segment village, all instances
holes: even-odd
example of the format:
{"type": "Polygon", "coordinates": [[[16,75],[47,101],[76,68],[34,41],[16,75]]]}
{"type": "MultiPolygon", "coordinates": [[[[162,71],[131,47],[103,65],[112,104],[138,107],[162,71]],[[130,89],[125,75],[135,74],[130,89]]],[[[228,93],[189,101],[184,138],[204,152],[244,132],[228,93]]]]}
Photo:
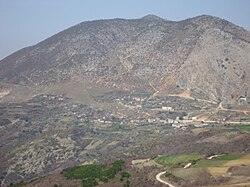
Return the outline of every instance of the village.
{"type": "MultiPolygon", "coordinates": [[[[100,129],[105,129],[114,127],[124,128],[128,127],[132,128],[136,126],[146,126],[150,125],[159,126],[166,126],[170,128],[182,130],[188,130],[196,128],[209,127],[219,127],[232,125],[232,121],[245,123],[244,122],[249,121],[248,116],[243,116],[237,113],[228,116],[214,112],[216,105],[209,103],[204,103],[175,97],[155,98],[150,98],[150,95],[140,94],[124,95],[120,98],[114,98],[102,100],[98,100],[99,103],[104,103],[105,106],[108,103],[113,103],[116,107],[116,111],[110,111],[104,107],[98,107],[88,106],[84,104],[74,103],[70,102],[70,99],[61,95],[44,95],[46,94],[37,96],[32,100],[48,106],[52,111],[56,113],[57,118],[64,124],[65,128],[69,128],[72,126],[84,126],[92,129],[92,131],[97,131],[100,129]],[[211,114],[210,120],[208,117],[204,118],[205,114],[211,114]]],[[[52,124],[47,128],[55,128],[52,124]]],[[[25,123],[28,123],[27,118],[25,123]]]]}

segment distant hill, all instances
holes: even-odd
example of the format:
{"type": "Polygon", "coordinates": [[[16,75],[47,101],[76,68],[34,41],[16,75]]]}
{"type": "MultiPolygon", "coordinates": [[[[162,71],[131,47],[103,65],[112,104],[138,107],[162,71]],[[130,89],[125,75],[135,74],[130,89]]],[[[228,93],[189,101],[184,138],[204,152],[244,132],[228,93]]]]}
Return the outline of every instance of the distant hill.
{"type": "Polygon", "coordinates": [[[125,91],[145,91],[160,94],[174,94],[183,92],[188,90],[193,97],[209,99],[218,102],[229,102],[241,96],[250,96],[250,32],[227,21],[219,18],[205,15],[200,16],[177,22],[166,20],[153,15],[149,15],[139,19],[130,20],[122,19],[101,20],[84,22],[63,31],[33,46],[20,50],[0,61],[0,96],[6,100],[27,98],[38,93],[56,91],[63,94],[71,93],[72,97],[76,96],[71,86],[64,85],[76,85],[78,93],[81,86],[87,84],[82,90],[86,91],[94,84],[100,89],[125,91]]]}

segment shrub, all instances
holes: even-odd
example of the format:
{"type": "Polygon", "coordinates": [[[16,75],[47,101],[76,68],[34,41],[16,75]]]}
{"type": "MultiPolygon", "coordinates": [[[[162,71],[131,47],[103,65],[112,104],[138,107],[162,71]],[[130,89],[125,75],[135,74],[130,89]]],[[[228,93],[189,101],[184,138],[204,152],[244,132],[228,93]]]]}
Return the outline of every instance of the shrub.
{"type": "Polygon", "coordinates": [[[121,175],[122,178],[129,178],[130,176],[131,175],[127,172],[122,172],[121,175]]]}

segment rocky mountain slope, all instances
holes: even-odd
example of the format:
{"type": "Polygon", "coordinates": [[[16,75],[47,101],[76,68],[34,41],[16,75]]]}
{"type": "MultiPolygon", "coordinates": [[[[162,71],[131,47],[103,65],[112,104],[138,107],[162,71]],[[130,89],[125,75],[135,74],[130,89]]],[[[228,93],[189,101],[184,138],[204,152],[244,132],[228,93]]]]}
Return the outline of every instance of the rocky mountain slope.
{"type": "MultiPolygon", "coordinates": [[[[100,20],[80,23],[47,39],[36,45],[22,49],[0,61],[0,86],[1,92],[0,96],[4,99],[16,94],[20,97],[28,95],[20,87],[24,87],[41,93],[49,87],[59,86],[66,83],[85,82],[110,90],[133,91],[144,91],[161,94],[169,94],[180,93],[188,90],[195,97],[227,102],[235,100],[240,96],[250,96],[250,90],[250,42],[250,32],[227,21],[214,17],[205,15],[177,22],[165,20],[153,15],[149,15],[139,19],[128,20],[124,19],[100,20]]],[[[73,88],[65,88],[64,93],[73,88]]]]}

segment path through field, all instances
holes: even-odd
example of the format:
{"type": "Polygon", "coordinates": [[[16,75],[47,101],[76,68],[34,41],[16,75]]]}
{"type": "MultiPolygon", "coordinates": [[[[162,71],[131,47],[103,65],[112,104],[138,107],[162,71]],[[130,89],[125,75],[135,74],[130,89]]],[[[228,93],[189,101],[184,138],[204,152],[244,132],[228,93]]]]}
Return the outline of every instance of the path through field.
{"type": "Polygon", "coordinates": [[[160,178],[161,176],[162,175],[166,173],[165,170],[164,172],[158,173],[156,176],[156,180],[160,182],[169,186],[170,187],[175,187],[175,186],[165,181],[160,178]]]}

